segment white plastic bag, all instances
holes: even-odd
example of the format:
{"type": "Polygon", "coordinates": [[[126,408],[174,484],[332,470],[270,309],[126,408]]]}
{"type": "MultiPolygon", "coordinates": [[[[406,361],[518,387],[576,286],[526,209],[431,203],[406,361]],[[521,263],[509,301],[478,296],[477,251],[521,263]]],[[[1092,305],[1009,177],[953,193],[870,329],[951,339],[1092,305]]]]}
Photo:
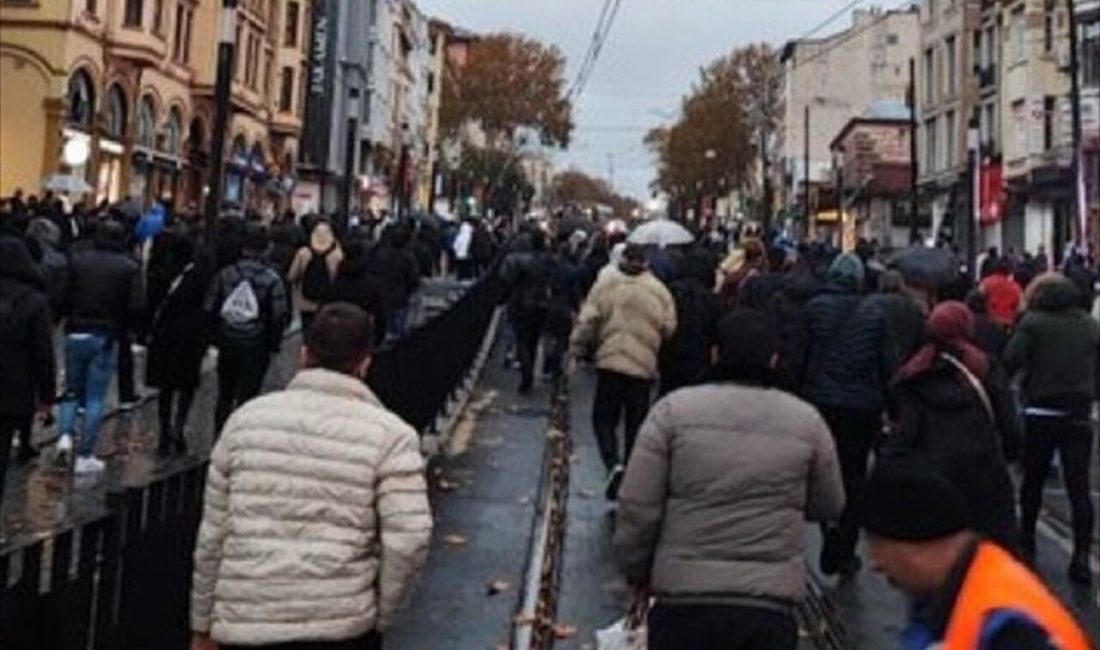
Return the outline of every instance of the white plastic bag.
{"type": "Polygon", "coordinates": [[[596,632],[597,650],[647,650],[647,631],[644,625],[630,629],[626,618],[625,618],[604,629],[596,632]]]}

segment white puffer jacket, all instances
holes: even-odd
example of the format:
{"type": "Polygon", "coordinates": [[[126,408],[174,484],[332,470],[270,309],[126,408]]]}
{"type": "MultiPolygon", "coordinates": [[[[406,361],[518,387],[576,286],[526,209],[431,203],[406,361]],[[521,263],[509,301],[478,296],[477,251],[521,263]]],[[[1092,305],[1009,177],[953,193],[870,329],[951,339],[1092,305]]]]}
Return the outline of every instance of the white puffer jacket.
{"type": "Polygon", "coordinates": [[[295,641],[350,639],[388,625],[426,559],[432,523],[417,433],[400,419],[384,409],[362,381],[329,371],[313,369],[300,372],[287,389],[249,402],[233,414],[213,452],[206,487],[204,513],[196,547],[191,616],[193,631],[210,633],[215,641],[228,644],[269,644],[295,641]]]}

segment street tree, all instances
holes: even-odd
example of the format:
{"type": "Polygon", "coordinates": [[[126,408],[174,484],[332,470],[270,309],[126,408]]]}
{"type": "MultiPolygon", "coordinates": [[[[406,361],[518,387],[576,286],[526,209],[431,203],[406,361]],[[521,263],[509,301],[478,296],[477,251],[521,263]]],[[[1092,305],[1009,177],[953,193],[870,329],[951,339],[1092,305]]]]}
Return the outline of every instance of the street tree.
{"type": "Polygon", "coordinates": [[[607,181],[597,178],[577,169],[569,169],[555,175],[549,191],[549,199],[552,205],[563,207],[571,205],[582,209],[600,205],[610,207],[616,217],[626,219],[630,217],[637,204],[632,198],[618,194],[607,181]]]}
{"type": "Polygon", "coordinates": [[[568,147],[573,129],[572,106],[566,88],[564,55],[556,46],[548,46],[534,39],[520,35],[504,33],[485,36],[471,44],[465,64],[460,66],[450,65],[445,75],[441,111],[441,127],[448,136],[458,136],[467,124],[477,124],[484,133],[489,144],[499,148],[512,148],[524,133],[531,132],[546,146],[568,147]]]}
{"type": "Polygon", "coordinates": [[[478,196],[483,208],[491,209],[497,214],[512,214],[517,209],[522,210],[531,199],[534,193],[534,189],[517,157],[501,149],[487,147],[483,148],[468,146],[463,150],[456,176],[463,185],[465,196],[478,196]]]}

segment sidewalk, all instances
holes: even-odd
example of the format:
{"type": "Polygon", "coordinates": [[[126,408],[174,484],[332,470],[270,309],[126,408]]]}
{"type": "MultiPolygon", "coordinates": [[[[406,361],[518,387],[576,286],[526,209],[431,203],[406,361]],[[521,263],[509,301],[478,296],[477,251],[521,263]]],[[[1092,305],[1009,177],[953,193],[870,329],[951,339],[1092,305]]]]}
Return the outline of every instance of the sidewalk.
{"type": "Polygon", "coordinates": [[[540,383],[528,398],[517,395],[518,372],[503,369],[504,340],[498,337],[464,419],[459,422],[447,449],[429,469],[435,525],[428,565],[400,619],[386,634],[386,650],[487,650],[508,645],[511,621],[517,606],[528,556],[536,493],[548,419],[549,385],[540,383]]]}

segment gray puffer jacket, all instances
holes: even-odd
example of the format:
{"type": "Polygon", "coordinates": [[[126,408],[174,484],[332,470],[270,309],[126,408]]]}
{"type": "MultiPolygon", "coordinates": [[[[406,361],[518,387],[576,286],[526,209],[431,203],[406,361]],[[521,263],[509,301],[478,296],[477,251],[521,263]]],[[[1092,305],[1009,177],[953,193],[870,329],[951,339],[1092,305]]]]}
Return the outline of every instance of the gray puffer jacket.
{"type": "Polygon", "coordinates": [[[232,415],[212,455],[206,489],[204,513],[196,547],[192,600],[192,630],[209,633],[218,643],[258,645],[303,641],[345,640],[387,627],[426,559],[432,522],[426,492],[423,463],[415,431],[381,406],[361,380],[316,368],[300,372],[286,390],[251,401],[232,415]]]}
{"type": "Polygon", "coordinates": [[[712,384],[676,391],[656,404],[641,430],[619,496],[619,511],[614,543],[621,569],[633,584],[648,584],[659,597],[759,599],[795,604],[804,594],[804,520],[818,521],[838,517],[844,505],[844,493],[834,445],[827,426],[812,406],[785,392],[736,384],[712,384]]]}

